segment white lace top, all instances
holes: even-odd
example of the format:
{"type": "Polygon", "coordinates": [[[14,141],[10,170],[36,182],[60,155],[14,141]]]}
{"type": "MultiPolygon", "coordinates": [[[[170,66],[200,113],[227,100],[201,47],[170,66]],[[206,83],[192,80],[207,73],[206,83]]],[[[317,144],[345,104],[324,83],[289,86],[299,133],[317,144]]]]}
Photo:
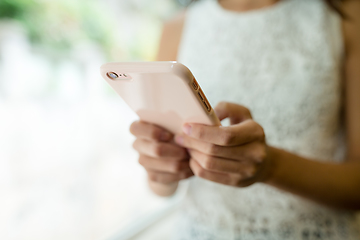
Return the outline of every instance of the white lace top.
{"type": "MultiPolygon", "coordinates": [[[[341,161],[343,154],[343,143],[340,124],[341,92],[340,69],[343,51],[341,20],[322,0],[283,0],[270,7],[243,13],[232,12],[224,9],[214,0],[203,0],[194,4],[188,9],[180,47],[178,60],[188,66],[198,80],[205,93],[213,106],[220,101],[231,101],[247,106],[251,111],[254,119],[262,125],[265,131],[268,144],[307,157],[327,161],[341,161]]],[[[360,239],[354,216],[350,213],[331,210],[298,197],[263,184],[255,184],[246,188],[230,187],[194,177],[191,181],[179,224],[176,239],[190,240],[235,239],[255,240],[310,239],[360,239]]]]}

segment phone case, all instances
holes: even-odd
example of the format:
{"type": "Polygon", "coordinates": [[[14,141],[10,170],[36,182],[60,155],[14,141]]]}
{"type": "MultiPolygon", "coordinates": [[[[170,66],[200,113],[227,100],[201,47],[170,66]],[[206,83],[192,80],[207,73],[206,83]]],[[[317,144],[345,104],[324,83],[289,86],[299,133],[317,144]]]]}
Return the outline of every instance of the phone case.
{"type": "Polygon", "coordinates": [[[213,110],[196,80],[188,68],[181,64],[176,62],[120,62],[118,63],[107,63],[101,66],[101,75],[109,84],[137,114],[141,120],[155,124],[164,128],[173,133],[177,133],[181,131],[182,125],[186,122],[198,123],[208,125],[220,125],[220,122],[213,110]]]}

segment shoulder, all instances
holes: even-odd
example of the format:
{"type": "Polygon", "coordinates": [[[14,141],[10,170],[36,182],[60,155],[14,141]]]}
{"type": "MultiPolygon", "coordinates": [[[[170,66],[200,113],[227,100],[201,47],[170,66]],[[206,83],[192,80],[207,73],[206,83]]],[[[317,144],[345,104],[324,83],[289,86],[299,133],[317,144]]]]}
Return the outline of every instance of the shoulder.
{"type": "Polygon", "coordinates": [[[345,81],[344,89],[345,91],[345,113],[347,133],[347,139],[348,157],[351,159],[356,159],[360,160],[360,151],[359,147],[360,141],[360,97],[359,93],[360,89],[360,13],[360,0],[343,0],[342,9],[346,17],[343,21],[343,27],[345,47],[344,73],[345,81]]]}
{"type": "Polygon", "coordinates": [[[162,36],[161,37],[158,55],[157,60],[160,61],[172,61],[176,60],[178,48],[180,44],[182,33],[184,23],[186,14],[186,10],[183,10],[174,17],[163,24],[162,36]]]}
{"type": "Polygon", "coordinates": [[[345,44],[346,48],[346,52],[347,54],[360,53],[360,0],[345,0],[342,4],[342,9],[346,17],[343,21],[343,31],[345,44]]]}

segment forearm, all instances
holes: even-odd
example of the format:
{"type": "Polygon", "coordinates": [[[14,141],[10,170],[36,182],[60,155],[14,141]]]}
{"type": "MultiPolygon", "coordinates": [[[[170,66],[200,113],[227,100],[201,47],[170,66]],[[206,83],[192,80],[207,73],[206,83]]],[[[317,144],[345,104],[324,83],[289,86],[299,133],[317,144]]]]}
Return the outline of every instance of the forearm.
{"type": "Polygon", "coordinates": [[[271,164],[271,175],[263,182],[278,188],[298,195],[322,204],[338,208],[355,209],[360,209],[360,161],[351,161],[339,164],[315,161],[301,157],[279,149],[269,147],[269,160],[271,164]]]}
{"type": "Polygon", "coordinates": [[[149,179],[148,178],[148,183],[151,190],[156,194],[160,196],[164,196],[164,197],[173,195],[176,191],[178,186],[178,182],[177,182],[170,184],[165,184],[152,181],[149,179]]]}

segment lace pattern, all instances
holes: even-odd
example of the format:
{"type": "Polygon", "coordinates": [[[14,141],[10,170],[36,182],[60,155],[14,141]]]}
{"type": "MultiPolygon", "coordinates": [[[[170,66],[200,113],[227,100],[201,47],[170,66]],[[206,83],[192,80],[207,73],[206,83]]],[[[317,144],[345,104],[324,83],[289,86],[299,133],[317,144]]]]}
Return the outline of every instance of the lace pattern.
{"type": "MultiPolygon", "coordinates": [[[[344,142],[341,136],[340,111],[341,107],[341,92],[340,69],[343,47],[340,18],[334,13],[320,0],[283,0],[271,7],[244,13],[236,13],[225,10],[214,0],[202,0],[188,9],[178,60],[188,66],[197,78],[213,106],[220,101],[231,101],[247,106],[251,111],[254,119],[264,127],[268,144],[303,156],[325,161],[341,161],[344,154],[344,142]]],[[[350,213],[334,211],[274,188],[260,184],[241,189],[222,185],[194,177],[191,182],[179,224],[177,239],[250,239],[360,239],[354,216],[350,213]]]]}

